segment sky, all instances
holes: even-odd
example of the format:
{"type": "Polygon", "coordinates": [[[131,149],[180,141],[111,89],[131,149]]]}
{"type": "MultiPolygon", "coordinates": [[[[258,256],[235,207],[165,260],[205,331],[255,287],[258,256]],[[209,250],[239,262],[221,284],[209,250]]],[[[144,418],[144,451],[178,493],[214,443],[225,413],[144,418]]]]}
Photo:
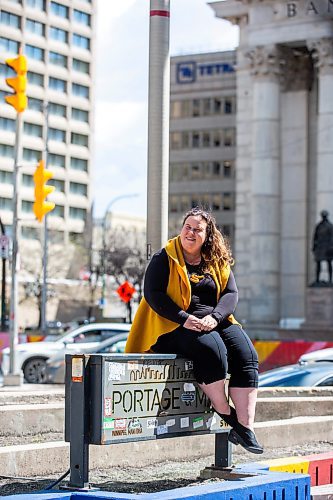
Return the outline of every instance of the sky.
{"type": "MultiPolygon", "coordinates": [[[[93,168],[93,185],[94,217],[103,217],[108,205],[114,212],[146,217],[147,178],[148,55],[149,51],[149,0],[98,0],[97,15],[95,114],[93,168]],[[124,198],[113,202],[114,198],[123,196],[124,198]],[[137,195],[131,198],[126,195],[137,195]]],[[[228,22],[214,17],[214,12],[205,0],[170,0],[170,56],[235,49],[238,44],[238,27],[232,25],[228,22]]]]}

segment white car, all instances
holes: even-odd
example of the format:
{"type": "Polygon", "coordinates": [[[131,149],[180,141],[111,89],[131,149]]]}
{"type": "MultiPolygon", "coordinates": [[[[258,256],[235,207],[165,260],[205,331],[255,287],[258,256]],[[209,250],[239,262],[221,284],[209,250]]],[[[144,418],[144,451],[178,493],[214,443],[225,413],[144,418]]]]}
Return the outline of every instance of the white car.
{"type": "MultiPolygon", "coordinates": [[[[44,341],[18,344],[15,351],[15,372],[23,371],[25,381],[31,383],[46,383],[46,360],[57,353],[65,355],[65,353],[77,350],[78,344],[81,350],[87,347],[97,347],[100,342],[112,336],[120,334],[125,332],[129,332],[131,325],[123,323],[91,323],[82,326],[66,334],[54,341],[44,341]]],[[[2,370],[4,375],[7,375],[9,371],[10,355],[10,348],[5,348],[2,352],[2,370]]]]}
{"type": "Polygon", "coordinates": [[[304,363],[322,361],[333,361],[333,348],[326,348],[303,354],[299,359],[299,363],[303,364],[304,363]]]}

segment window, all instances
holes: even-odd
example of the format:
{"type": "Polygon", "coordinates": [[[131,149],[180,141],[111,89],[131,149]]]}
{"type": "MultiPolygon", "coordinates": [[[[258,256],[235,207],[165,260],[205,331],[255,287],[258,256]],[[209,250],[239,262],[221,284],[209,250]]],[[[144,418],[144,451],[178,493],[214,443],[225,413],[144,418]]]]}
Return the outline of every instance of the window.
{"type": "Polygon", "coordinates": [[[20,16],[4,11],[0,11],[0,23],[15,28],[20,29],[21,27],[21,20],[20,16]]]}
{"type": "Polygon", "coordinates": [[[39,230],[36,228],[32,227],[22,226],[21,231],[22,238],[27,239],[34,239],[38,240],[39,238],[39,230]]]}
{"type": "Polygon", "coordinates": [[[223,173],[224,177],[228,178],[232,178],[233,176],[233,165],[231,161],[224,161],[223,164],[223,173]]]}
{"type": "Polygon", "coordinates": [[[5,64],[0,64],[0,76],[3,76],[1,77],[6,78],[15,77],[16,75],[15,71],[11,68],[5,64]]]}
{"type": "Polygon", "coordinates": [[[64,192],[65,188],[65,183],[63,180],[57,179],[50,179],[48,182],[48,184],[54,186],[58,192],[64,192]]]}
{"type": "Polygon", "coordinates": [[[233,200],[232,193],[228,192],[224,192],[226,193],[223,193],[223,210],[232,210],[233,208],[233,200]]]}
{"type": "Polygon", "coordinates": [[[63,243],[64,239],[64,233],[63,231],[53,230],[48,230],[49,241],[53,243],[54,244],[59,243],[63,243]]]}
{"type": "Polygon", "coordinates": [[[81,134],[72,132],[71,135],[71,144],[74,144],[82,146],[88,147],[88,136],[81,134]]]}
{"type": "Polygon", "coordinates": [[[196,163],[191,165],[191,179],[196,179],[200,178],[200,165],[196,163]]]}
{"type": "Polygon", "coordinates": [[[78,245],[82,245],[84,244],[84,240],[83,235],[82,233],[73,232],[69,232],[69,238],[70,242],[75,244],[78,245]]]}
{"type": "Polygon", "coordinates": [[[52,64],[57,65],[63,67],[67,67],[67,57],[64,55],[60,54],[56,52],[50,51],[49,54],[49,62],[52,64]]]}
{"type": "Polygon", "coordinates": [[[43,107],[43,102],[42,100],[30,97],[29,96],[28,102],[28,106],[29,110],[40,111],[42,111],[43,107]]]}
{"type": "Polygon", "coordinates": [[[39,9],[37,10],[45,11],[45,0],[25,0],[26,5],[32,8],[39,9]]]}
{"type": "Polygon", "coordinates": [[[192,135],[192,147],[195,148],[201,147],[200,146],[200,136],[199,132],[193,132],[192,135]]]}
{"type": "Polygon", "coordinates": [[[87,26],[90,26],[90,15],[86,13],[76,9],[74,9],[73,14],[73,20],[77,22],[83,24],[87,26]]]}
{"type": "Polygon", "coordinates": [[[217,210],[217,211],[221,209],[221,196],[220,194],[216,194],[212,196],[212,205],[211,203],[212,210],[217,210]]]}
{"type": "Polygon", "coordinates": [[[24,174],[22,176],[22,185],[26,187],[33,187],[34,185],[33,177],[32,175],[24,174]]]}
{"type": "Polygon", "coordinates": [[[56,15],[63,18],[68,18],[68,15],[69,11],[68,7],[62,5],[56,2],[52,1],[51,2],[51,7],[50,9],[52,14],[56,15]]]}
{"type": "Polygon", "coordinates": [[[86,209],[74,207],[70,207],[69,210],[69,217],[73,219],[85,220],[86,216],[86,209]]]}
{"type": "Polygon", "coordinates": [[[14,147],[10,145],[4,144],[0,144],[0,156],[2,157],[13,158],[14,156],[14,147]]]}
{"type": "Polygon", "coordinates": [[[73,58],[72,69],[75,71],[83,73],[88,74],[90,69],[90,66],[88,62],[83,61],[73,58]]]}
{"type": "Polygon", "coordinates": [[[42,23],[29,19],[27,19],[25,24],[26,30],[36,35],[41,36],[43,37],[45,34],[45,25],[42,23]]]}
{"type": "Polygon", "coordinates": [[[66,92],[67,84],[67,82],[61,79],[53,77],[50,77],[49,80],[49,88],[56,91],[61,92],[66,92]]]}
{"type": "Polygon", "coordinates": [[[56,103],[49,103],[48,109],[50,114],[59,116],[64,117],[66,117],[66,106],[56,103]]]}
{"type": "MultiPolygon", "coordinates": [[[[30,71],[29,70],[27,74],[28,84],[29,84],[43,87],[44,83],[44,79],[43,75],[35,72],[30,71]]],[[[30,103],[30,98],[29,100],[29,105],[30,103]]]]}
{"type": "Polygon", "coordinates": [[[78,183],[74,182],[70,182],[70,193],[75,194],[81,195],[83,196],[87,196],[87,185],[85,184],[78,183]]]}
{"type": "Polygon", "coordinates": [[[193,99],[192,104],[192,116],[195,117],[200,116],[200,100],[198,99],[193,99]]]}
{"type": "Polygon", "coordinates": [[[88,161],[85,159],[83,159],[71,157],[70,162],[70,167],[73,169],[83,171],[88,171],[88,161]]]}
{"type": "Polygon", "coordinates": [[[178,197],[173,195],[174,196],[170,196],[169,204],[169,208],[171,213],[176,213],[178,210],[178,197]]]}
{"type": "Polygon", "coordinates": [[[58,167],[65,168],[65,156],[57,154],[49,153],[48,156],[48,162],[49,166],[53,166],[58,167]]]}
{"type": "Polygon", "coordinates": [[[7,211],[8,210],[12,210],[12,200],[8,198],[4,198],[0,197],[0,209],[3,210],[7,211]]]}
{"type": "Polygon", "coordinates": [[[75,108],[72,108],[72,119],[75,120],[84,122],[88,122],[89,118],[89,114],[88,111],[83,110],[75,108]]]}
{"type": "Polygon", "coordinates": [[[181,118],[181,101],[171,101],[170,106],[170,116],[172,119],[181,118]]]}
{"type": "Polygon", "coordinates": [[[82,85],[74,83],[72,85],[72,91],[73,95],[84,98],[88,99],[89,97],[89,88],[83,85],[82,85]]]}
{"type": "Polygon", "coordinates": [[[54,209],[49,213],[51,217],[52,216],[64,218],[64,206],[60,205],[56,205],[54,209]]]}
{"type": "Polygon", "coordinates": [[[203,131],[202,142],[202,146],[205,147],[210,147],[210,132],[208,131],[204,132],[203,131]]]}
{"type": "Polygon", "coordinates": [[[215,147],[219,147],[221,144],[221,135],[220,131],[214,131],[213,136],[213,146],[215,147]]]}
{"type": "Polygon", "coordinates": [[[213,113],[216,114],[220,114],[222,109],[222,102],[220,98],[214,98],[213,103],[213,113]]]}
{"type": "Polygon", "coordinates": [[[19,42],[14,41],[3,37],[0,37],[0,51],[3,52],[7,52],[12,53],[16,55],[18,53],[19,47],[19,42]]]}
{"type": "Polygon", "coordinates": [[[34,162],[38,162],[41,158],[42,154],[41,151],[34,150],[26,148],[23,148],[23,158],[25,161],[34,162]]]}
{"type": "Polygon", "coordinates": [[[67,43],[68,41],[68,33],[64,30],[52,26],[49,31],[49,35],[51,39],[64,43],[67,43]]]}
{"type": "Polygon", "coordinates": [[[13,173],[11,172],[5,171],[1,171],[0,169],[0,183],[5,184],[12,184],[13,180],[13,173]]]}
{"type": "Polygon", "coordinates": [[[12,131],[14,132],[16,129],[15,120],[7,118],[0,117],[0,128],[1,130],[12,131]]]}
{"type": "Polygon", "coordinates": [[[42,126],[35,124],[25,122],[24,125],[23,130],[25,134],[37,137],[42,137],[43,130],[42,126]]]}
{"type": "Polygon", "coordinates": [[[224,113],[227,114],[232,114],[233,112],[233,103],[232,99],[230,99],[226,98],[224,102],[224,113]]]}
{"type": "Polygon", "coordinates": [[[210,98],[206,98],[204,99],[203,100],[203,115],[210,115],[211,113],[211,100],[210,98]]]}
{"type": "Polygon", "coordinates": [[[22,200],[21,206],[22,212],[27,213],[33,213],[33,202],[25,200],[22,200]]]}
{"type": "Polygon", "coordinates": [[[221,163],[219,162],[214,161],[212,165],[213,175],[215,177],[219,177],[221,174],[221,163]]]}
{"type": "Polygon", "coordinates": [[[180,149],[181,145],[181,133],[179,132],[172,132],[170,135],[170,148],[173,149],[180,149]]]}
{"type": "Polygon", "coordinates": [[[44,61],[44,50],[38,47],[37,47],[27,44],[25,48],[25,55],[26,55],[28,59],[29,57],[36,60],[43,61],[44,61]]]}
{"type": "Polygon", "coordinates": [[[74,33],[73,36],[73,45],[75,45],[77,47],[84,49],[89,50],[90,46],[90,39],[81,35],[74,33]]]}
{"type": "Polygon", "coordinates": [[[66,132],[63,130],[53,128],[49,128],[49,134],[48,136],[49,140],[57,141],[62,142],[66,142],[66,132]]]}
{"type": "Polygon", "coordinates": [[[231,129],[225,129],[224,132],[224,146],[231,146],[235,145],[235,129],[229,128],[231,129]]]}

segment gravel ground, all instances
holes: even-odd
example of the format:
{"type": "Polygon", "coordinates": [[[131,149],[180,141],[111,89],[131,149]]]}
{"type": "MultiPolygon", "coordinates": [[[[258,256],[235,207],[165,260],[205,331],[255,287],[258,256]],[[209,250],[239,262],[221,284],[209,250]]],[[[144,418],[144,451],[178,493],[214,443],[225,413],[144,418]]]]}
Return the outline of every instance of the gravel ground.
{"type": "MultiPolygon", "coordinates": [[[[215,481],[215,479],[203,480],[198,478],[200,471],[214,462],[214,457],[210,456],[193,461],[179,462],[162,462],[144,468],[136,467],[115,467],[108,469],[91,470],[89,479],[92,486],[98,487],[102,490],[127,493],[150,493],[215,481]]],[[[333,442],[319,442],[306,445],[267,450],[260,457],[240,450],[233,453],[233,465],[274,458],[327,452],[333,449],[333,442]]],[[[0,496],[40,491],[59,478],[59,475],[31,478],[5,478],[0,475],[0,496]]]]}

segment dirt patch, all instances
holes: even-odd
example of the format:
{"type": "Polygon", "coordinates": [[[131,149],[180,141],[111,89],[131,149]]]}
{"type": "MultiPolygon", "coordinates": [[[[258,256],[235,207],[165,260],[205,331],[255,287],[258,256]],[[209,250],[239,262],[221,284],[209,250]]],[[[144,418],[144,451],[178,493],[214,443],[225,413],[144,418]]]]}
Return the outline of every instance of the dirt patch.
{"type": "MultiPolygon", "coordinates": [[[[210,456],[192,461],[173,462],[169,461],[157,463],[148,467],[114,467],[110,469],[98,469],[90,471],[90,484],[102,490],[125,493],[151,493],[188,486],[196,486],[202,484],[216,482],[216,479],[205,480],[199,479],[200,471],[214,462],[214,457],[210,456]]],[[[267,450],[259,457],[246,452],[236,450],[233,455],[233,465],[275,458],[328,452],[332,452],[333,442],[319,442],[306,445],[280,448],[267,450]]],[[[25,478],[5,478],[0,475],[0,496],[41,491],[60,477],[58,475],[52,475],[45,477],[25,478]]],[[[65,484],[67,478],[60,484],[65,484]]]]}

